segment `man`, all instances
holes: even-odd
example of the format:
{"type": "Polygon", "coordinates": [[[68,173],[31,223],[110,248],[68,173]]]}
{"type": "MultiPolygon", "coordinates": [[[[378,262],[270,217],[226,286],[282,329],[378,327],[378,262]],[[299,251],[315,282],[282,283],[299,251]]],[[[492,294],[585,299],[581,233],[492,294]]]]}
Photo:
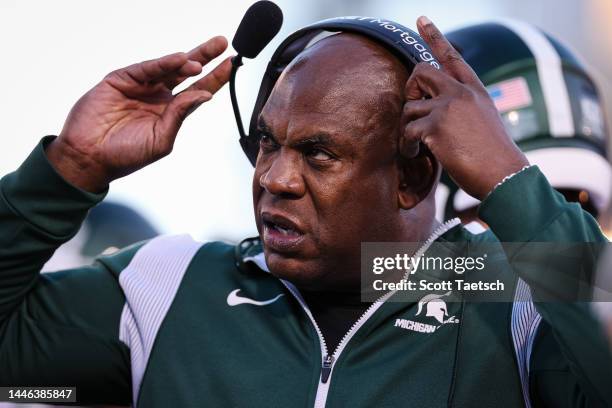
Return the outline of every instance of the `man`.
{"type": "MultiPolygon", "coordinates": [[[[558,196],[507,136],[494,106],[477,77],[426,17],[418,20],[419,31],[445,68],[443,72],[420,63],[409,76],[404,66],[381,45],[358,35],[344,33],[323,39],[299,55],[282,74],[258,120],[263,135],[253,181],[254,210],[261,241],[247,240],[235,248],[221,243],[198,244],[185,237],[160,238],[127,249],[88,268],[40,277],[37,270],[54,248],[73,234],[88,208],[101,199],[109,183],[169,153],[182,120],[228,81],[228,60],[175,97],[170,90],[225,50],[225,39],[215,38],[186,54],[176,54],[115,71],[83,97],[72,110],[58,139],[44,139],[20,169],[2,180],[1,323],[3,384],[77,384],[81,402],[133,403],[142,406],[439,406],[519,406],[524,403],[547,406],[606,405],[611,401],[607,384],[611,377],[606,344],[589,312],[576,303],[537,304],[545,325],[537,332],[511,332],[512,303],[446,302],[437,297],[435,304],[457,318],[428,332],[398,328],[398,321],[414,318],[424,303],[358,302],[361,241],[469,242],[475,238],[453,221],[441,226],[434,220],[433,194],[441,164],[465,191],[483,200],[481,214],[501,241],[603,241],[594,220],[558,196]],[[525,354],[538,338],[531,365],[525,354]],[[577,327],[593,331],[590,337],[575,333],[577,327]],[[521,203],[512,202],[518,193],[526,196],[521,203]]],[[[516,277],[506,262],[497,275],[514,285],[516,277]]],[[[515,315],[530,323],[530,308],[521,308],[515,315]]]]}

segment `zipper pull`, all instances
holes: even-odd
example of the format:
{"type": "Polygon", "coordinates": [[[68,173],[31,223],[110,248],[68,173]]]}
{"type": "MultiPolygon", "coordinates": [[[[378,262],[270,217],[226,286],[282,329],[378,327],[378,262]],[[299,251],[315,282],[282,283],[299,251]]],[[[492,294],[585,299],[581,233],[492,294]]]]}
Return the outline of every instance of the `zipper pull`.
{"type": "Polygon", "coordinates": [[[332,367],[334,361],[334,357],[331,355],[326,355],[323,360],[321,374],[321,379],[322,383],[326,384],[328,380],[331,373],[332,367]]]}

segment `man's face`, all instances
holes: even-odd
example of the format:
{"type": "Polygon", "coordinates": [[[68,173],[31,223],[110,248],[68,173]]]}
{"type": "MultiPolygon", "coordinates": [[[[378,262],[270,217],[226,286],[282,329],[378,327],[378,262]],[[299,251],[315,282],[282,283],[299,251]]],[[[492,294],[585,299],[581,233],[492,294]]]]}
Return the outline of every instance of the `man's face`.
{"type": "Polygon", "coordinates": [[[382,47],[362,37],[350,34],[339,34],[320,41],[293,61],[278,81],[259,118],[259,126],[263,135],[253,181],[253,192],[256,221],[263,244],[267,263],[272,273],[306,289],[351,290],[359,283],[360,242],[365,241],[388,241],[397,237],[400,229],[397,190],[400,182],[397,161],[397,140],[402,101],[402,89],[407,77],[404,67],[382,47]]]}

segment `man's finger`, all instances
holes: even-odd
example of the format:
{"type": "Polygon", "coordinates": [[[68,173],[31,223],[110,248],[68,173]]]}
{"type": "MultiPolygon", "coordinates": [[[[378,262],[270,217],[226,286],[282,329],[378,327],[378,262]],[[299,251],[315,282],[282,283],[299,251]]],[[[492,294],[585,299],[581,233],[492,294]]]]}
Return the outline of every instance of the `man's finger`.
{"type": "Polygon", "coordinates": [[[179,69],[169,75],[174,75],[188,77],[199,75],[202,71],[202,65],[198,62],[189,60],[182,66],[179,69]]]}
{"type": "Polygon", "coordinates": [[[155,148],[159,155],[163,156],[171,151],[177,134],[183,122],[187,116],[203,103],[211,99],[213,95],[206,91],[193,91],[189,92],[184,92],[176,96],[168,105],[164,111],[161,118],[155,125],[156,139],[156,144],[155,148]]]}
{"type": "Polygon", "coordinates": [[[177,70],[187,63],[188,60],[187,53],[179,52],[156,59],[150,60],[135,64],[125,68],[126,73],[134,80],[140,83],[145,83],[158,80],[172,72],[177,70]]]}
{"type": "Polygon", "coordinates": [[[198,90],[204,90],[209,92],[212,94],[216,93],[223,85],[229,81],[231,69],[231,57],[227,58],[209,73],[199,80],[190,85],[185,91],[198,90]]]}
{"type": "Polygon", "coordinates": [[[423,117],[407,124],[404,129],[399,141],[399,150],[401,155],[409,159],[414,158],[419,152],[420,143],[427,132],[429,128],[430,119],[427,117],[423,117]]]}
{"type": "Polygon", "coordinates": [[[425,97],[436,97],[441,94],[450,92],[452,88],[458,85],[455,79],[426,63],[418,63],[415,67],[405,86],[404,95],[407,100],[419,100],[425,97]]]}
{"type": "Polygon", "coordinates": [[[191,76],[183,75],[178,76],[176,75],[171,75],[164,79],[163,82],[168,90],[172,90],[177,86],[190,77],[191,76]]]}
{"type": "Polygon", "coordinates": [[[202,71],[202,65],[198,62],[190,60],[177,70],[171,73],[160,79],[160,82],[163,82],[167,88],[167,89],[172,90],[177,86],[187,79],[194,76],[199,75],[202,71]]]}
{"type": "Polygon", "coordinates": [[[439,101],[435,99],[422,99],[420,100],[408,100],[404,105],[401,118],[400,126],[404,127],[409,123],[413,121],[429,115],[434,108],[439,104],[439,101]]]}
{"type": "Polygon", "coordinates": [[[188,59],[190,60],[199,62],[201,65],[205,65],[213,59],[219,56],[227,49],[228,43],[226,38],[222,36],[217,36],[198,46],[187,53],[188,59]]]}
{"type": "Polygon", "coordinates": [[[438,28],[426,16],[420,16],[417,21],[417,27],[420,34],[430,47],[434,55],[441,64],[443,69],[462,83],[470,83],[478,79],[476,75],[469,65],[465,62],[459,53],[446,38],[438,28]]]}

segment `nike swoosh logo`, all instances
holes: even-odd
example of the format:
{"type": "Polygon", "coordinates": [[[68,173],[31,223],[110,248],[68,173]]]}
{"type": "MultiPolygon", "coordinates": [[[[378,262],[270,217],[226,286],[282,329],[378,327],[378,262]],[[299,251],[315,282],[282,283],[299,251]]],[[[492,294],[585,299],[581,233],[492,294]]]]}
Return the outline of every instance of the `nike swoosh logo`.
{"type": "Polygon", "coordinates": [[[239,296],[238,293],[241,289],[236,289],[229,294],[227,298],[227,304],[230,306],[234,306],[242,304],[250,304],[258,306],[264,306],[272,303],[276,301],[285,294],[280,294],[273,298],[269,300],[262,301],[258,301],[245,297],[239,296]]]}

